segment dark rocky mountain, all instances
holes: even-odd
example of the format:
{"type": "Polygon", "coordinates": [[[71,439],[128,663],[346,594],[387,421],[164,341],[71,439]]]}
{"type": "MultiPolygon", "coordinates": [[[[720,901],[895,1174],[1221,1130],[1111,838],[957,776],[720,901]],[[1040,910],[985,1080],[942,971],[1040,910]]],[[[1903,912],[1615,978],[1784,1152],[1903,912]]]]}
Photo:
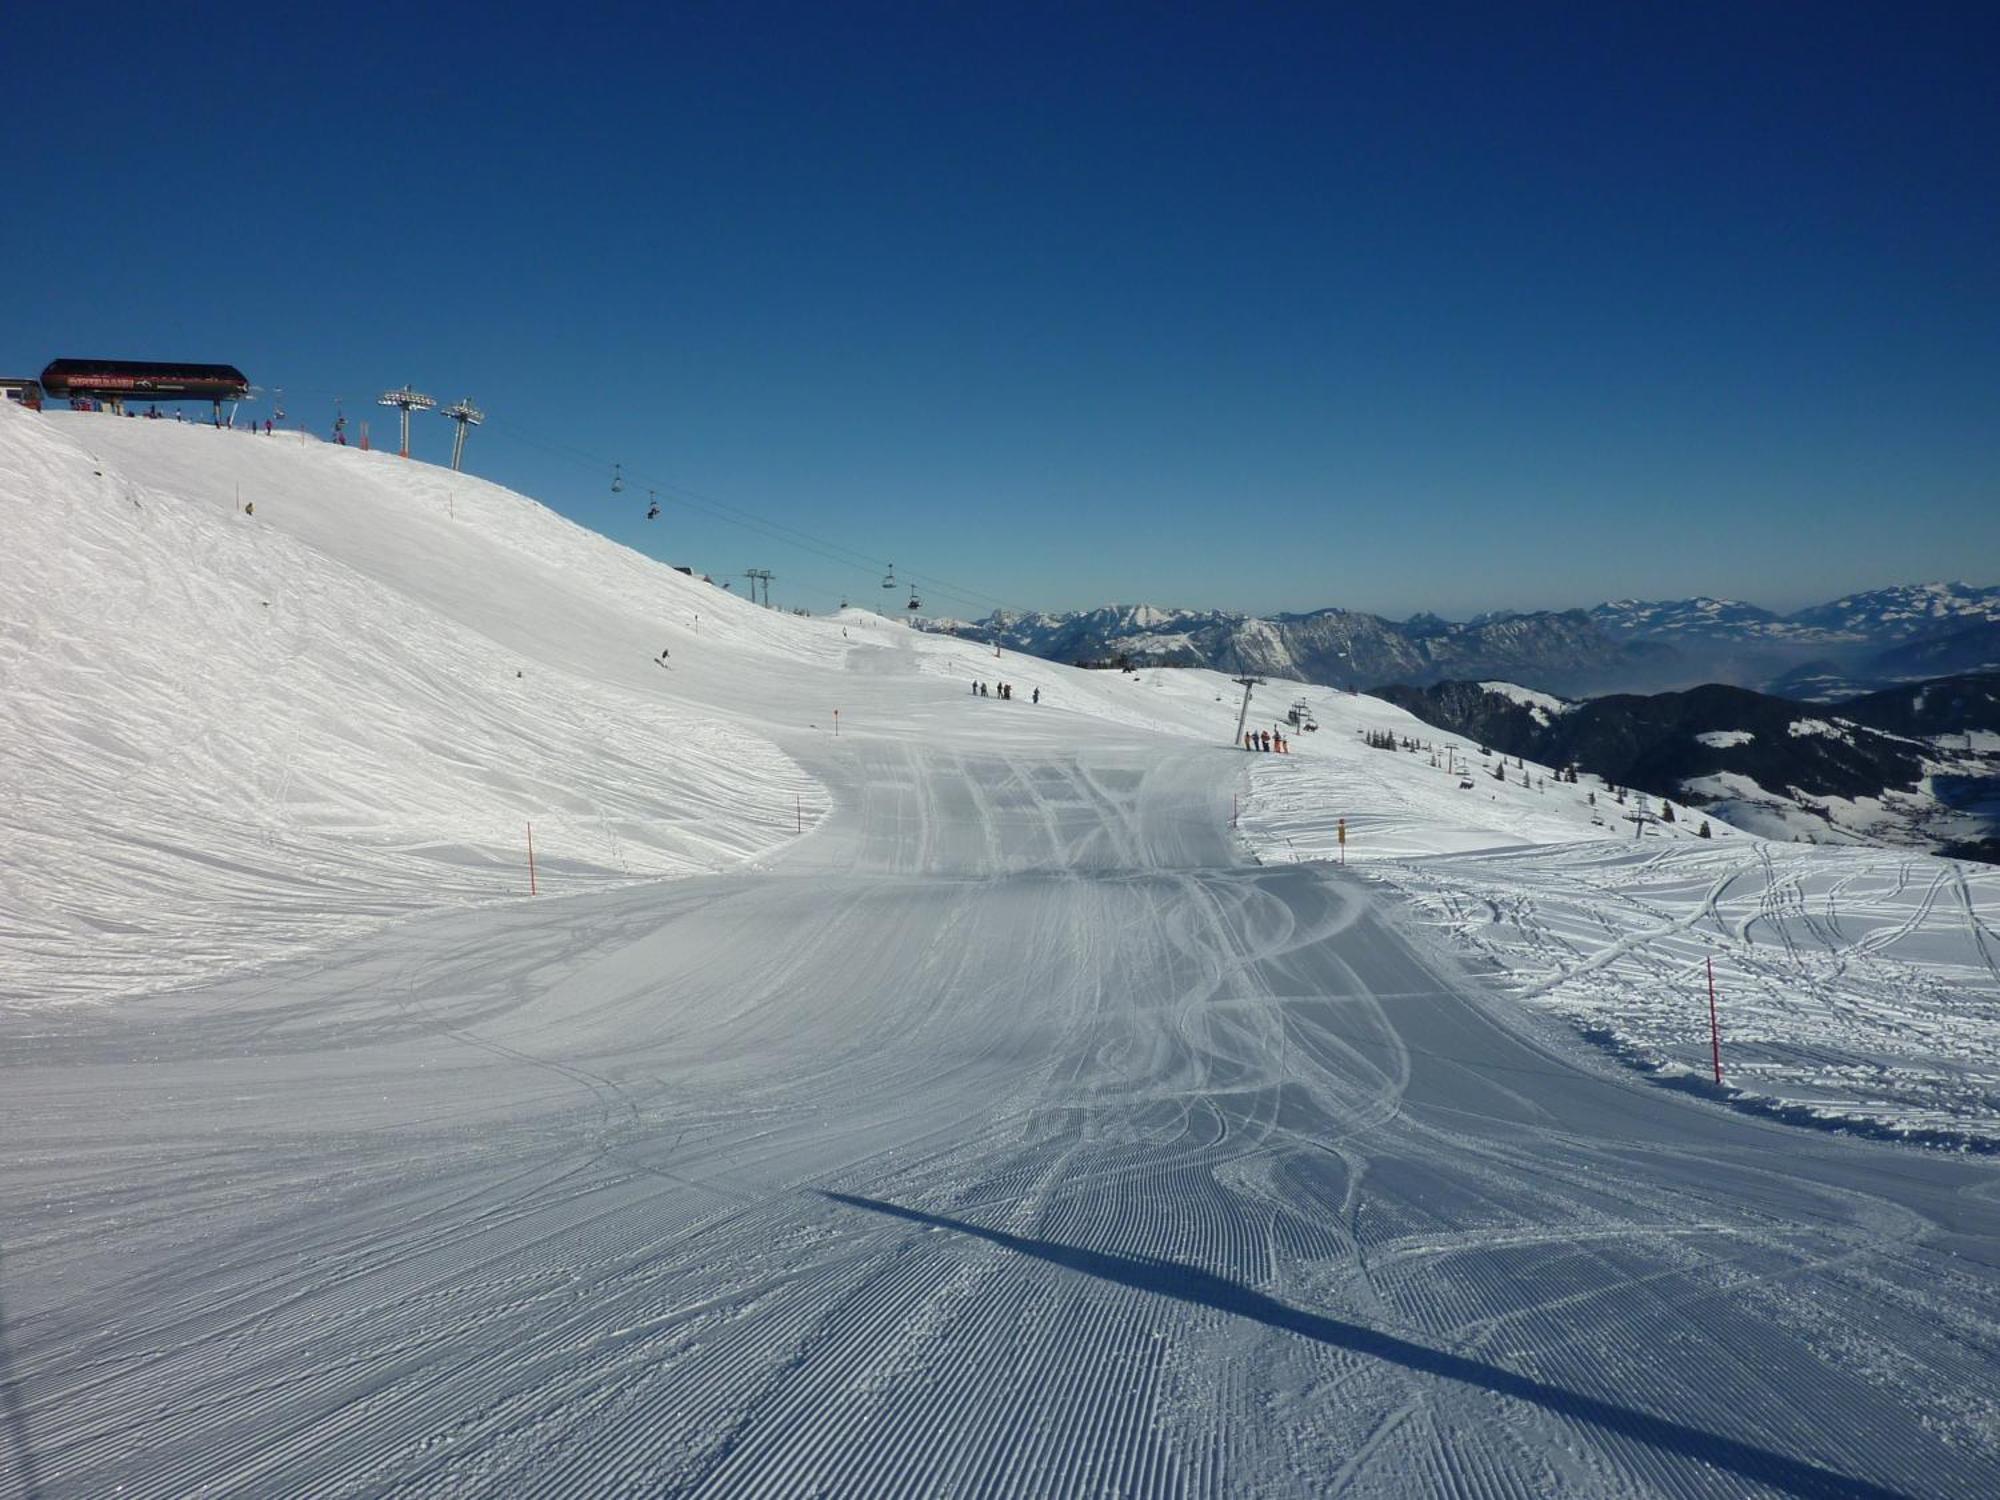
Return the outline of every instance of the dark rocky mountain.
{"type": "Polygon", "coordinates": [[[1882,724],[1734,686],[1716,685],[1653,695],[1613,695],[1548,710],[1509,685],[1460,682],[1381,688],[1375,692],[1440,728],[1495,750],[1556,765],[1575,765],[1612,783],[1714,809],[1729,822],[1773,837],[1900,844],[1983,858],[1983,841],[2000,837],[2000,757],[1950,739],[1992,715],[2000,680],[1964,679],[1917,696],[1911,688],[1860,700],[1858,712],[1882,724]]]}

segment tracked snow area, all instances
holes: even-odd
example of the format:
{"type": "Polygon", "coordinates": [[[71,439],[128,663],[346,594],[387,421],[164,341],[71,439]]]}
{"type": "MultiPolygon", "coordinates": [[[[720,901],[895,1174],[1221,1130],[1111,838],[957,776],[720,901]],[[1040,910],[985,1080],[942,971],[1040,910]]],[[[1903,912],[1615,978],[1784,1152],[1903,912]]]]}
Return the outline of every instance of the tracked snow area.
{"type": "MultiPolygon", "coordinates": [[[[1213,672],[1085,673],[853,613],[811,621],[751,607],[471,478],[293,439],[0,408],[9,860],[0,902],[0,1497],[739,1495],[1705,1497],[1967,1497],[2000,1494],[2000,1171],[1992,1159],[1805,1129],[1653,1085],[1545,1010],[1630,962],[1643,1025],[1674,1026],[1692,950],[1632,933],[1642,904],[1728,941],[1731,1063],[1761,1064],[1748,1017],[1783,1018],[1789,855],[1682,810],[1635,841],[1628,806],[1489,757],[1369,749],[1365,730],[1441,739],[1383,703],[1306,689],[1321,728],[1283,758],[1230,748],[1240,690],[1213,672]],[[511,827],[535,819],[542,895],[521,894],[511,827]],[[1324,863],[1344,812],[1354,870],[1324,863]],[[1512,878],[1517,922],[1483,902],[1512,878]],[[1760,878],[1772,909],[1739,921],[1760,878]]],[[[1890,1031],[1845,976],[1961,963],[1948,926],[1990,948],[1991,885],[1917,859],[1901,892],[1877,852],[1819,849],[1839,894],[1801,885],[1810,917],[1839,926],[1813,1000],[1870,1057],[1890,1031]]],[[[1904,1007],[1931,1035],[1908,1059],[1986,1045],[1975,1003],[1904,1007]]],[[[1294,696],[1274,682],[1252,704],[1260,728],[1294,696]]]]}
{"type": "Polygon", "coordinates": [[[803,797],[817,817],[826,803],[809,778],[740,715],[689,714],[660,691],[665,675],[629,644],[614,653],[604,638],[690,640],[689,616],[706,604],[714,640],[746,606],[650,564],[492,486],[384,455],[170,423],[34,416],[0,406],[0,507],[9,544],[1,552],[0,828],[9,850],[0,887],[0,1005],[95,997],[181,982],[428,909],[522,895],[531,820],[542,873],[560,888],[721,868],[795,835],[803,797]]]}
{"type": "MultiPolygon", "coordinates": [[[[1424,756],[1370,750],[1353,737],[1314,740],[1290,758],[1258,758],[1241,829],[1264,860],[1339,859],[1338,819],[1348,823],[1347,859],[1396,891],[1500,973],[1510,991],[1560,1013],[1631,1060],[1675,1078],[1712,1077],[1705,962],[1713,957],[1728,1044],[1725,1085],[1744,1102],[1809,1119],[1945,1142],[2000,1146],[2000,870],[1874,847],[1822,848],[1746,837],[1705,811],[1677,808],[1674,823],[1647,822],[1642,838],[1604,787],[1590,778],[1569,787],[1530,763],[1533,788],[1474,769],[1470,791],[1424,756]],[[1693,837],[1705,820],[1713,837],[1693,837]]],[[[1314,703],[1322,721],[1362,715],[1370,728],[1413,738],[1440,734],[1387,705],[1332,696],[1314,703]]],[[[1725,772],[1709,790],[1745,797],[1725,772]]]]}

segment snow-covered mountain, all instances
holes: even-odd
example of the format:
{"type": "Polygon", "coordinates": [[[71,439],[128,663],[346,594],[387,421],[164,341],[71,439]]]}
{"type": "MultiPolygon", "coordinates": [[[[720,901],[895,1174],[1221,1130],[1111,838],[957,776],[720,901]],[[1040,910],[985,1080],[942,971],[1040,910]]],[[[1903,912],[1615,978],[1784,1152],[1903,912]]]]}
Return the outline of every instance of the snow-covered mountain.
{"type": "Polygon", "coordinates": [[[1953,581],[1880,588],[1782,615],[1751,604],[1703,597],[1669,601],[1620,600],[1598,605],[1589,613],[1615,639],[1769,641],[1809,644],[1863,643],[1879,647],[1951,632],[1976,623],[2000,620],[2000,587],[1980,588],[1953,581]]]}
{"type": "Polygon", "coordinates": [[[1775,613],[1744,602],[1701,597],[1672,601],[1617,600],[1597,605],[1589,611],[1591,618],[1615,640],[1697,637],[1733,639],[1771,634],[1784,621],[1775,613]]]}
{"type": "Polygon", "coordinates": [[[1789,624],[1884,645],[1956,632],[1977,623],[2000,621],[2000,587],[1974,587],[1958,582],[1935,582],[1883,588],[1853,595],[1795,612],[1786,618],[1789,624]]]}
{"type": "Polygon", "coordinates": [[[1811,676],[1860,692],[1919,675],[1899,656],[1928,651],[1929,673],[1974,670],[2000,658],[2000,589],[1936,583],[1887,588],[1784,615],[1752,604],[1703,596],[1670,601],[1619,600],[1573,611],[1493,611],[1456,623],[1425,612],[1402,621],[1336,608],[1263,617],[1238,612],[1118,605],[1071,612],[995,613],[980,621],[933,621],[926,626],[1057,660],[1102,663],[1120,660],[1274,674],[1330,685],[1416,684],[1489,676],[1507,678],[1537,690],[1568,694],[1661,690],[1712,681],[1769,688],[1811,661],[1811,676]]]}
{"type": "Polygon", "coordinates": [[[1326,685],[1353,686],[1392,681],[1425,682],[1466,675],[1504,676],[1561,691],[1582,692],[1617,684],[1659,661],[1657,648],[1611,641],[1582,611],[1507,614],[1460,624],[1423,614],[1401,623],[1363,612],[1336,609],[1261,617],[1222,611],[1203,612],[1138,605],[1059,613],[997,613],[979,622],[929,626],[1057,660],[1103,664],[1125,661],[1277,676],[1326,685]]]}

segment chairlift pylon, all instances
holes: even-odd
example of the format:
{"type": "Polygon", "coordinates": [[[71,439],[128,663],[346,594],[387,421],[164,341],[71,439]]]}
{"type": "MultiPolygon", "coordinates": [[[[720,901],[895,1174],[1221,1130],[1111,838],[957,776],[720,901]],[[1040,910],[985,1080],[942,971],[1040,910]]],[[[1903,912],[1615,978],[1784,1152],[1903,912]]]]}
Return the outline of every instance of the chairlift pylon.
{"type": "Polygon", "coordinates": [[[614,473],[610,488],[612,493],[621,493],[624,487],[622,479],[621,465],[614,463],[614,473]]]}

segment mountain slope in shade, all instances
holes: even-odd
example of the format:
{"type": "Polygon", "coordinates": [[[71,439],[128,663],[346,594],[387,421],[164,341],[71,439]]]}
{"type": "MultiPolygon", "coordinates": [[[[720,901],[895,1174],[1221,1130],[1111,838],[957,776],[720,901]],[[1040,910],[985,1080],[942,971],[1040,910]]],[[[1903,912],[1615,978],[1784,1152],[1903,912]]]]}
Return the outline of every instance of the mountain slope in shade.
{"type": "Polygon", "coordinates": [[[1952,724],[1956,732],[1993,714],[1991,682],[1972,680],[1915,693],[1860,700],[1861,712],[1884,728],[1811,705],[1722,685],[1654,695],[1616,695],[1572,705],[1558,715],[1539,711],[1510,685],[1462,682],[1380,689],[1377,694],[1439,727],[1508,754],[1584,769],[1614,783],[1712,808],[1735,824],[1774,837],[1873,843],[1959,852],[1976,858],[2000,827],[2000,741],[1953,739],[1925,725],[1952,724]]]}

